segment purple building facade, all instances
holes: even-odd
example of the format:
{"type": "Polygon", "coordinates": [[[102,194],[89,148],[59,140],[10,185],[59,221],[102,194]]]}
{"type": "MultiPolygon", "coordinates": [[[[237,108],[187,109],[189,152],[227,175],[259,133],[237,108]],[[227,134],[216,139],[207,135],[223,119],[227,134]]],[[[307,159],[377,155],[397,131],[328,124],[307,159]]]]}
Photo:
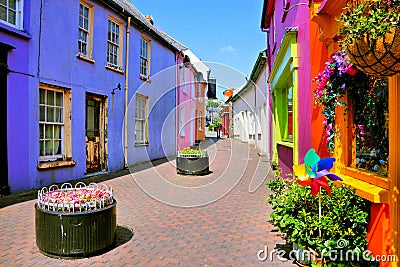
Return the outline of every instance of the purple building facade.
{"type": "Polygon", "coordinates": [[[0,146],[2,157],[1,163],[4,170],[0,180],[2,189],[14,192],[77,179],[97,173],[116,171],[143,161],[175,155],[176,150],[176,120],[175,116],[176,96],[176,70],[179,56],[183,48],[173,40],[162,35],[154,26],[151,19],[144,17],[128,0],[72,1],[15,0],[16,6],[12,6],[12,1],[7,2],[8,18],[0,17],[0,78],[2,96],[1,115],[1,140],[8,140],[0,146]],[[160,137],[160,124],[164,131],[168,136],[160,137]],[[164,87],[157,82],[157,77],[163,77],[164,87]],[[17,20],[12,19],[14,9],[17,20]]]}

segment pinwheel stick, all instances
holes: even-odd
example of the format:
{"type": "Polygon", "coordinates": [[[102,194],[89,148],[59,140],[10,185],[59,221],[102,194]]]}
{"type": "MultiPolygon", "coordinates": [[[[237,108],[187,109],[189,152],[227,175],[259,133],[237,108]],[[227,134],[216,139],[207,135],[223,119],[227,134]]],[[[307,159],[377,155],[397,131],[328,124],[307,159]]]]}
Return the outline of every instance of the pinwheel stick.
{"type": "Polygon", "coordinates": [[[321,201],[322,197],[321,192],[321,187],[319,190],[319,235],[321,238],[321,222],[322,212],[321,201]]]}

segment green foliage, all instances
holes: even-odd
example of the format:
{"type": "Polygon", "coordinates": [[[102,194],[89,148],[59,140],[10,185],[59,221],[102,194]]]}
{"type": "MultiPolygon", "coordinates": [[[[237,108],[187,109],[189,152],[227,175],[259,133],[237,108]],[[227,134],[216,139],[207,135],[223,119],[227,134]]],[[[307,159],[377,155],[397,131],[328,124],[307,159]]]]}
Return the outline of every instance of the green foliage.
{"type": "Polygon", "coordinates": [[[209,125],[208,128],[211,132],[214,128],[218,127],[221,128],[222,126],[222,119],[220,117],[216,117],[218,118],[215,118],[215,122],[209,125]]]}
{"type": "Polygon", "coordinates": [[[187,148],[184,148],[178,152],[178,156],[185,157],[203,157],[207,156],[207,152],[206,150],[196,149],[189,147],[185,147],[187,148]]]}
{"type": "MultiPolygon", "coordinates": [[[[365,252],[367,244],[366,234],[368,219],[369,203],[360,197],[356,196],[353,190],[347,186],[337,187],[331,184],[332,194],[328,195],[323,189],[321,196],[322,216],[319,221],[319,206],[318,196],[311,196],[311,188],[299,185],[294,179],[282,178],[278,170],[278,172],[275,179],[271,181],[268,185],[272,192],[267,198],[268,203],[270,203],[274,209],[270,218],[273,224],[278,227],[279,231],[286,234],[286,238],[288,242],[295,242],[302,248],[312,249],[319,254],[332,250],[340,250],[340,249],[365,252]],[[345,247],[340,247],[340,240],[345,240],[348,242],[345,247]]],[[[326,266],[342,266],[339,264],[346,264],[343,266],[368,266],[365,261],[344,262],[336,261],[328,261],[329,255],[325,254],[326,266]]]]}
{"type": "Polygon", "coordinates": [[[219,102],[218,101],[208,100],[206,106],[209,107],[219,107],[219,102]]]}
{"type": "Polygon", "coordinates": [[[400,1],[396,0],[373,0],[369,1],[364,1],[357,5],[353,5],[351,0],[343,10],[339,20],[344,27],[338,31],[343,37],[340,41],[345,48],[354,41],[363,39],[367,34],[370,39],[377,39],[389,32],[392,27],[398,27],[400,19],[400,1]]]}

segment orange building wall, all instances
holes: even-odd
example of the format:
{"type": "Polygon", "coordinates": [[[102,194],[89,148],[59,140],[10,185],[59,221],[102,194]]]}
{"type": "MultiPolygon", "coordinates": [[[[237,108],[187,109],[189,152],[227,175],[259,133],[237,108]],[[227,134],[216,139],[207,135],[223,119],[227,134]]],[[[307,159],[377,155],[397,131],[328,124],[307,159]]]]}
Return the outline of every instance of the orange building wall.
{"type": "MultiPolygon", "coordinates": [[[[318,26],[316,23],[312,22],[310,25],[310,46],[311,44],[310,51],[311,77],[316,77],[320,71],[324,68],[324,64],[328,58],[328,51],[323,42],[319,41],[318,36],[319,35],[318,26]]],[[[313,107],[312,112],[312,129],[311,142],[312,146],[321,157],[329,157],[330,154],[324,141],[324,130],[322,110],[319,106],[314,105],[314,102],[312,102],[313,107]]],[[[312,87],[310,91],[311,99],[314,99],[314,92],[316,88],[316,83],[312,82],[312,87]]]]}
{"type": "MultiPolygon", "coordinates": [[[[389,204],[376,203],[372,203],[371,207],[368,227],[367,232],[367,239],[369,243],[367,249],[371,251],[374,256],[381,255],[387,256],[394,253],[390,251],[392,246],[391,237],[391,231],[390,208],[389,204]]],[[[316,77],[320,71],[324,68],[326,62],[329,57],[329,53],[337,49],[337,43],[331,43],[329,46],[329,52],[326,45],[318,39],[320,33],[317,23],[311,23],[311,27],[310,36],[311,40],[310,55],[311,73],[312,77],[316,77]]],[[[313,107],[312,112],[312,147],[316,149],[317,153],[322,157],[327,157],[331,156],[329,151],[327,149],[324,136],[323,118],[320,107],[316,106],[312,103],[313,107]]],[[[342,164],[349,160],[342,157],[345,155],[335,152],[335,156],[342,164]]],[[[381,262],[379,266],[397,266],[396,263],[386,262],[381,262]]],[[[312,87],[310,93],[313,99],[314,90],[316,89],[316,83],[312,83],[312,87]]],[[[343,144],[337,144],[338,147],[345,146],[346,142],[343,144]]],[[[339,122],[341,117],[339,112],[338,118],[339,122]]]]}
{"type": "MultiPolygon", "coordinates": [[[[370,221],[368,226],[368,230],[367,237],[369,243],[367,249],[373,252],[373,255],[387,256],[391,254],[390,232],[389,205],[387,204],[381,204],[373,203],[371,207],[370,217],[370,221]]],[[[392,262],[381,262],[381,266],[391,266],[392,262]]]]}

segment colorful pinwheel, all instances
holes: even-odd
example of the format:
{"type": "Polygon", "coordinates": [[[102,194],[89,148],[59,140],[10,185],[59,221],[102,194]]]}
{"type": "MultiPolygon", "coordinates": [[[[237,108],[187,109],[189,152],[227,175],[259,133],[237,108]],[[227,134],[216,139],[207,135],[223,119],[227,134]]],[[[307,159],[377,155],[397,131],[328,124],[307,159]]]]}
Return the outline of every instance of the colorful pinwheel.
{"type": "Polygon", "coordinates": [[[321,159],[316,153],[315,149],[311,148],[306,154],[304,160],[304,164],[298,165],[294,165],[293,168],[295,174],[298,178],[297,181],[300,185],[305,186],[310,185],[312,190],[311,192],[312,196],[317,195],[321,187],[325,189],[329,195],[331,192],[330,187],[326,178],[327,177],[331,180],[335,181],[339,180],[342,181],[342,179],[329,171],[333,166],[334,161],[335,163],[336,158],[325,158],[321,159]]]}

